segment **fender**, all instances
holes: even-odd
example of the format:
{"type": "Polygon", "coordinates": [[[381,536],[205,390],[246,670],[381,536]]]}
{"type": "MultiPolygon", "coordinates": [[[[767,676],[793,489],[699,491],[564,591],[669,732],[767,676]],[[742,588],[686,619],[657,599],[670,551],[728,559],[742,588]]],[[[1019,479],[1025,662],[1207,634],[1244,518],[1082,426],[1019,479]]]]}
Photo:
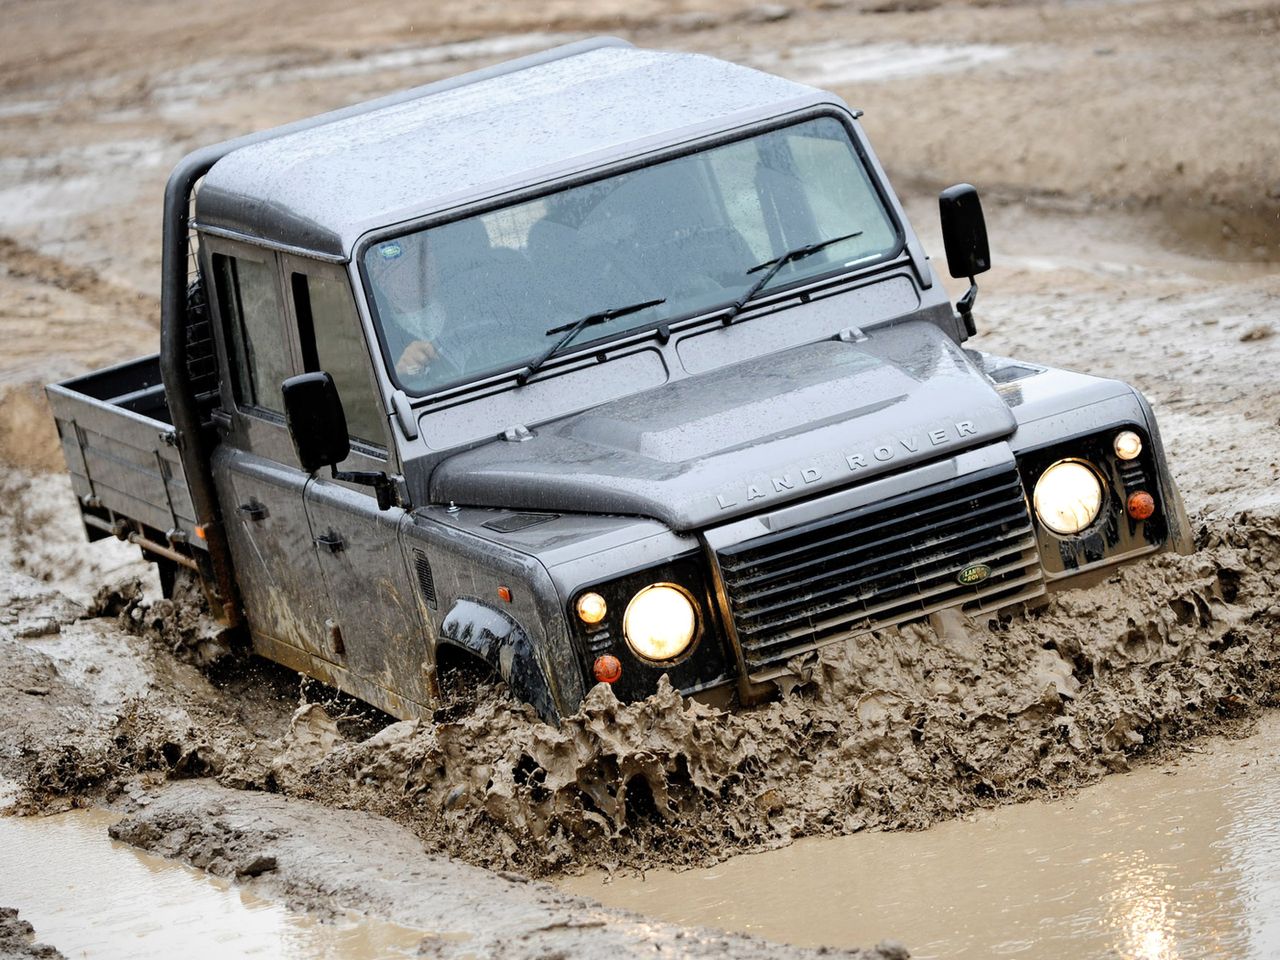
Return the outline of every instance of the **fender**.
{"type": "Polygon", "coordinates": [[[457,647],[487,662],[508,685],[517,698],[532,705],[541,718],[549,723],[559,724],[560,716],[545,673],[537,659],[530,639],[519,623],[505,613],[475,600],[460,599],[451,608],[441,627],[438,643],[457,647]]]}
{"type": "Polygon", "coordinates": [[[1165,499],[1164,507],[1169,528],[1169,543],[1177,553],[1186,556],[1195,553],[1194,538],[1180,491],[1172,475],[1154,412],[1147,398],[1136,388],[1131,387],[1145,419],[1153,449],[1153,460],[1157,473],[1157,479],[1165,499]]]}

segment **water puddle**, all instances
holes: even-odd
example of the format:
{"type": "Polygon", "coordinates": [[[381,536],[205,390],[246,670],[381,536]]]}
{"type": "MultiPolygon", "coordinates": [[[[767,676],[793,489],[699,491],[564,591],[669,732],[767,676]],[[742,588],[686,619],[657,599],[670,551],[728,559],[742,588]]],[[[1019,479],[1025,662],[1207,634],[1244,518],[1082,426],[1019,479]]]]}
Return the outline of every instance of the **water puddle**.
{"type": "Polygon", "coordinates": [[[711,869],[675,873],[655,870],[643,877],[590,875],[561,882],[567,890],[673,922],[725,928],[801,945],[862,946],[890,934],[904,941],[916,958],[1034,957],[1043,960],[1106,956],[1152,960],[1271,958],[1280,955],[1280,714],[1271,714],[1247,741],[1213,741],[1203,754],[1186,757],[1175,765],[1113,776],[1069,799],[1008,807],[918,833],[866,834],[834,839],[803,840],[783,850],[731,860],[711,869]]]}
{"type": "Polygon", "coordinates": [[[112,960],[225,958],[231,956],[340,960],[411,957],[427,932],[354,915],[323,924],[254,895],[225,880],[110,840],[105,832],[115,816],[101,811],[77,811],[45,818],[0,817],[0,905],[14,907],[35,927],[38,941],[55,945],[65,956],[112,960]]]}

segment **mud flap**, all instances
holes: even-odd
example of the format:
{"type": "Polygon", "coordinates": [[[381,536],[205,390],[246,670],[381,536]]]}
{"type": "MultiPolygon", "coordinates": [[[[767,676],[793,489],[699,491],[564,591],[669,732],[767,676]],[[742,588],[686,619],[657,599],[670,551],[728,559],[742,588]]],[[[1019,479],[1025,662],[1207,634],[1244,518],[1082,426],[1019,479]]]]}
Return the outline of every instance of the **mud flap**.
{"type": "Polygon", "coordinates": [[[463,599],[456,602],[444,620],[439,636],[439,643],[453,645],[485,661],[509,686],[514,696],[532,706],[543,720],[557,725],[560,717],[544,672],[537,660],[529,637],[520,625],[508,615],[476,601],[463,599]]]}

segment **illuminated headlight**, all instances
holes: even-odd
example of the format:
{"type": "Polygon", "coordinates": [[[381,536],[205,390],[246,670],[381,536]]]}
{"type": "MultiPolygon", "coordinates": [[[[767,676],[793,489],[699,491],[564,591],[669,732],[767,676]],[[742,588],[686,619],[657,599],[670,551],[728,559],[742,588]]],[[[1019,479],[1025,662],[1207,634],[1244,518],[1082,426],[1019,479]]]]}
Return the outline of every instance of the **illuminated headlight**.
{"type": "Polygon", "coordinates": [[[1062,535],[1074,535],[1089,526],[1097,516],[1101,508],[1103,493],[1102,485],[1096,473],[1084,463],[1074,460],[1064,460],[1051,465],[1038,479],[1033,494],[1033,506],[1040,521],[1053,532],[1062,535]]]}
{"type": "Polygon", "coordinates": [[[697,614],[693,600],[685,590],[672,584],[654,584],[639,591],[631,600],[624,614],[623,630],[626,641],[635,653],[648,660],[657,661],[673,660],[681,655],[694,639],[697,627],[697,614]]]}

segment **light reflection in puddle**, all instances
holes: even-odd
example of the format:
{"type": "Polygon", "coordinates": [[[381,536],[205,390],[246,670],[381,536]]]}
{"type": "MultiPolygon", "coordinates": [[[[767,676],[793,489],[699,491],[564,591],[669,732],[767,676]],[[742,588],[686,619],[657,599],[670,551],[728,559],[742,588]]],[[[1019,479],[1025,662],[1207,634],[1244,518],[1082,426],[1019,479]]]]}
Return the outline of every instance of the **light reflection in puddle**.
{"type": "Polygon", "coordinates": [[[916,958],[1034,957],[1045,960],[1106,956],[1150,960],[1273,958],[1280,955],[1280,715],[1273,713],[1247,741],[1214,741],[1206,754],[1186,757],[1178,765],[1113,776],[1067,800],[1008,807],[918,833],[873,833],[835,839],[802,840],[783,850],[731,860],[714,868],[677,873],[650,870],[644,878],[593,875],[562,881],[565,889],[674,922],[725,928],[804,945],[863,946],[890,935],[905,942],[916,958]]]}
{"type": "Polygon", "coordinates": [[[227,958],[233,956],[338,960],[362,960],[413,956],[426,932],[354,915],[324,924],[257,897],[227,881],[109,840],[105,831],[113,816],[100,811],[77,811],[46,818],[0,817],[0,906],[17,907],[21,917],[35,927],[37,940],[57,947],[65,956],[112,960],[227,958]]]}

